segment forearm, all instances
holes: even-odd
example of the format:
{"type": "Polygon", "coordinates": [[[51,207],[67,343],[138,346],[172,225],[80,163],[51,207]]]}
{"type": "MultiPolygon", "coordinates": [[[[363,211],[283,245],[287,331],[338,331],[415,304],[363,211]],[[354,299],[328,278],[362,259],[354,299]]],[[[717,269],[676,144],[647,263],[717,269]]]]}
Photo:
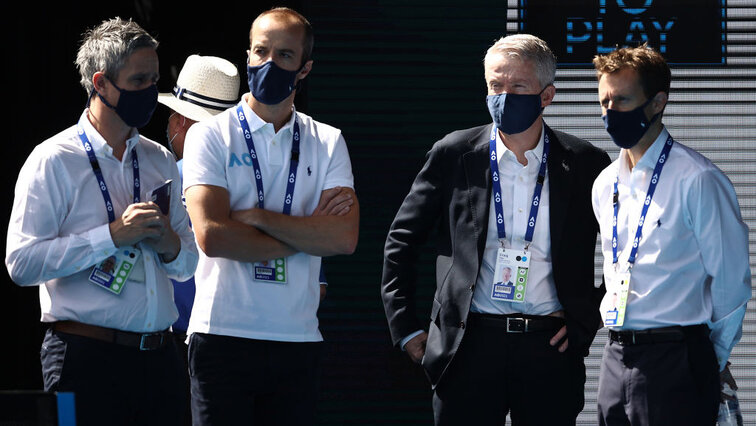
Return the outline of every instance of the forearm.
{"type": "Polygon", "coordinates": [[[311,216],[307,217],[291,216],[260,209],[252,209],[242,212],[244,222],[287,245],[292,247],[296,250],[316,256],[327,256],[353,253],[357,244],[359,229],[359,213],[356,201],[348,214],[343,216],[311,216]]]}
{"type": "Polygon", "coordinates": [[[80,234],[48,239],[37,237],[24,236],[13,233],[9,238],[8,251],[6,255],[6,265],[12,280],[20,286],[37,285],[52,279],[67,276],[88,268],[112,254],[116,249],[110,237],[107,225],[102,225],[80,234]]]}
{"type": "Polygon", "coordinates": [[[195,225],[195,231],[200,249],[209,257],[220,257],[243,262],[255,262],[275,259],[295,254],[299,251],[253,227],[231,219],[221,222],[208,222],[199,227],[195,225]]]}

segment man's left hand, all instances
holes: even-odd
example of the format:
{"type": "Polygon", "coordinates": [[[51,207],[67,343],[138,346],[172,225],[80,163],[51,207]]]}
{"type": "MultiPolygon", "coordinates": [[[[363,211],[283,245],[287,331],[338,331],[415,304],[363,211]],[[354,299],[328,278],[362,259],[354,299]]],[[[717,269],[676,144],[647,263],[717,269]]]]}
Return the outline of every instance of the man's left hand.
{"type": "Polygon", "coordinates": [[[558,347],[559,352],[564,352],[568,349],[567,328],[565,324],[555,335],[551,338],[550,343],[551,346],[555,346],[564,340],[562,344],[558,347]]]}
{"type": "MultiPolygon", "coordinates": [[[[730,362],[728,361],[724,369],[720,373],[720,388],[721,390],[726,382],[733,391],[738,389],[736,382],[729,369],[730,362]]],[[[727,400],[731,400],[735,398],[722,392],[721,395],[721,401],[727,400]]]]}
{"type": "Polygon", "coordinates": [[[169,216],[163,215],[158,209],[157,216],[159,223],[152,227],[159,230],[160,234],[159,237],[147,238],[143,241],[160,255],[164,263],[168,263],[172,261],[178,256],[181,246],[181,240],[177,233],[172,229],[169,216]]]}

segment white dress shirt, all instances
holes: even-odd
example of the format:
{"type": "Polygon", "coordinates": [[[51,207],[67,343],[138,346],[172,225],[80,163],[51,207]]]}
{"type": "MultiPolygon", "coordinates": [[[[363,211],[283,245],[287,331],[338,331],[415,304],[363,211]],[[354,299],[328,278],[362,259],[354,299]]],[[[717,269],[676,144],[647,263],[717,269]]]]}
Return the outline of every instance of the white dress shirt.
{"type": "MultiPolygon", "coordinates": [[[[551,266],[549,181],[548,172],[542,190],[534,234],[529,249],[531,258],[529,268],[526,294],[523,303],[495,300],[491,298],[497,252],[501,246],[497,230],[495,215],[495,202],[492,196],[489,208],[488,225],[484,255],[473,296],[471,311],[481,313],[504,314],[520,313],[534,315],[546,315],[563,309],[558,299],[551,266]]],[[[527,243],[524,238],[526,231],[544,147],[545,126],[541,132],[540,140],[534,149],[524,152],[528,164],[524,166],[519,163],[514,153],[505,147],[498,132],[496,139],[506,237],[506,248],[523,249],[527,243]]],[[[558,142],[550,140],[551,145],[558,142]]]]}
{"type": "Polygon", "coordinates": [[[137,150],[141,183],[140,200],[147,201],[152,191],[169,179],[173,180],[170,210],[170,224],[182,241],[179,255],[171,263],[163,263],[155,251],[143,244],[136,245],[142,252],[142,265],[137,266],[119,295],[113,294],[88,280],[92,267],[117,252],[110,234],[107,210],[96,178],[77,132],[77,126],[72,126],[35,147],[22,168],[16,184],[14,202],[7,235],[6,265],[13,281],[22,286],[40,285],[40,303],[43,322],[70,320],[133,332],[150,332],[168,329],[177,317],[170,278],[182,280],[191,276],[196,266],[198,255],[188,217],[181,201],[180,178],[172,154],[158,144],[141,136],[134,130],[127,141],[127,148],[120,162],[113,154],[111,148],[89,122],[86,109],[80,120],[100,165],[117,217],[133,202],[133,183],[132,148],[137,150]],[[144,276],[137,282],[132,280],[143,265],[144,276]]]}
{"type": "MultiPolygon", "coordinates": [[[[300,252],[286,258],[287,266],[287,283],[279,284],[255,281],[253,264],[219,257],[207,257],[200,249],[200,259],[195,276],[196,293],[187,333],[198,332],[264,340],[300,342],[322,340],[318,325],[317,312],[320,294],[319,281],[321,258],[300,252]]],[[[262,175],[265,210],[282,212],[288,179],[292,142],[293,124],[296,116],[300,130],[300,154],[291,210],[291,216],[309,216],[316,208],[323,190],[339,186],[353,188],[353,176],[347,147],[340,130],[316,121],[304,114],[294,111],[291,120],[276,133],[272,123],[263,122],[249,107],[246,101],[247,93],[240,102],[248,121],[262,175]]],[[[184,156],[184,189],[196,185],[210,185],[228,190],[231,211],[249,209],[258,206],[257,189],[250,154],[234,107],[192,126],[187,133],[184,156]]]]}
{"type": "MultiPolygon", "coordinates": [[[[722,370],[733,347],[740,339],[746,304],[751,295],[751,276],[749,264],[748,229],[742,219],[734,188],[728,178],[704,156],[676,141],[663,168],[645,220],[635,262],[632,270],[624,326],[610,328],[636,330],[678,325],[708,324],[712,328],[711,338],[722,370]]],[[[609,277],[614,271],[612,250],[613,186],[618,174],[619,210],[617,220],[619,271],[627,270],[628,259],[653,170],[668,136],[664,128],[659,136],[631,171],[627,151],[623,149],[618,159],[603,171],[595,181],[592,193],[593,208],[600,227],[604,274],[609,277]]],[[[607,292],[601,304],[601,315],[605,317],[615,289],[607,279],[607,292]]]]}
{"type": "MultiPolygon", "coordinates": [[[[549,180],[547,171],[542,191],[533,239],[529,247],[531,260],[529,266],[527,288],[524,301],[518,303],[491,299],[497,254],[501,245],[498,235],[494,197],[490,201],[485,249],[470,308],[470,312],[494,314],[508,314],[547,315],[562,309],[556,291],[551,264],[549,193],[549,180]]],[[[517,160],[515,154],[505,146],[498,132],[496,132],[497,155],[503,203],[504,222],[506,233],[506,248],[523,249],[527,243],[524,239],[544,147],[545,124],[538,143],[534,149],[524,152],[528,163],[525,167],[517,160]]],[[[401,340],[400,346],[404,351],[406,343],[424,331],[417,330],[401,340]]]]}

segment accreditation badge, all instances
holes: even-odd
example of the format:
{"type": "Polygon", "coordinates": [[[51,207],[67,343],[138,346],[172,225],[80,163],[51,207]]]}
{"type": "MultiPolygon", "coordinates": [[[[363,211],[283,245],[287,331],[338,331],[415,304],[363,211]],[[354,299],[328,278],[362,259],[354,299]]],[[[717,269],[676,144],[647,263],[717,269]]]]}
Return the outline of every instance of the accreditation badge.
{"type": "Polygon", "coordinates": [[[604,326],[623,326],[629,292],[630,276],[630,271],[626,272],[616,272],[607,277],[607,292],[606,297],[608,302],[605,306],[604,326]]]}
{"type": "Polygon", "coordinates": [[[140,260],[141,252],[138,248],[132,247],[122,247],[117,250],[116,253],[94,266],[92,271],[89,277],[89,281],[117,295],[121,293],[133,271],[140,260]]]}
{"type": "Polygon", "coordinates": [[[278,284],[287,284],[287,265],[286,258],[279,258],[268,261],[256,262],[253,264],[254,270],[254,279],[257,281],[278,284]]]}
{"type": "Polygon", "coordinates": [[[530,256],[528,250],[520,250],[499,248],[497,252],[497,258],[494,273],[494,279],[491,296],[493,300],[519,303],[524,302],[526,294],[530,256]]]}

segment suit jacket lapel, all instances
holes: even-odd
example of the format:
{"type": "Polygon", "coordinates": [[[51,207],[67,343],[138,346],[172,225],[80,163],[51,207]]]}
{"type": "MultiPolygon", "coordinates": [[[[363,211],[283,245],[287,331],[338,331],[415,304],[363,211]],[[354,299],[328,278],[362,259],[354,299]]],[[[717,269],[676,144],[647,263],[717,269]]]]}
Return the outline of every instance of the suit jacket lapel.
{"type": "Polygon", "coordinates": [[[472,149],[463,155],[463,162],[466,179],[468,198],[473,224],[475,241],[480,262],[485,248],[491,192],[491,183],[488,144],[490,131],[485,131],[476,139],[470,141],[472,149]]]}
{"type": "Polygon", "coordinates": [[[548,126],[544,126],[549,137],[550,145],[550,152],[547,164],[549,183],[550,221],[550,231],[551,247],[552,253],[557,253],[560,246],[562,232],[565,226],[565,220],[567,216],[566,211],[569,206],[572,184],[576,172],[572,163],[572,158],[571,151],[565,147],[548,126]]]}

